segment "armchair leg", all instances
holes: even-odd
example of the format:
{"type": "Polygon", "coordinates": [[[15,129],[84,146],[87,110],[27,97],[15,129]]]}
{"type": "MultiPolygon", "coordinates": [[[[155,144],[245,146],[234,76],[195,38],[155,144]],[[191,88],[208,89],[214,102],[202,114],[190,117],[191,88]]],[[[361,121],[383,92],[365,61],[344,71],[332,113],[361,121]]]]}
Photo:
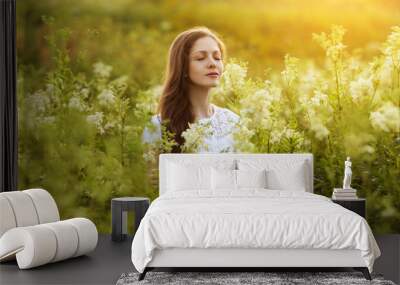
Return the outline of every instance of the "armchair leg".
{"type": "Polygon", "coordinates": [[[367,267],[355,267],[354,269],[358,271],[361,271],[363,274],[366,280],[372,280],[371,276],[367,267]]]}
{"type": "Polygon", "coordinates": [[[148,270],[148,268],[146,267],[143,272],[139,274],[138,281],[140,281],[144,279],[146,274],[148,270]]]}

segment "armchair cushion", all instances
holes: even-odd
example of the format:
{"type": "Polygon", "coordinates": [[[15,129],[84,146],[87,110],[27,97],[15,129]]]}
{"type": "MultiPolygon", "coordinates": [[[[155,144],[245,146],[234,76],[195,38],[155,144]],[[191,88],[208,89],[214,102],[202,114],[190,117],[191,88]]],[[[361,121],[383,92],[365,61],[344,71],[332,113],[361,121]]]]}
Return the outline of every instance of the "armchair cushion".
{"type": "Polygon", "coordinates": [[[47,263],[54,262],[82,255],[91,251],[96,247],[98,239],[98,235],[96,227],[90,220],[83,218],[72,219],[51,223],[25,227],[20,227],[14,228],[6,232],[0,239],[0,260],[8,260],[15,255],[20,269],[26,269],[42,265],[47,263]]]}
{"type": "Polygon", "coordinates": [[[31,190],[7,192],[0,193],[0,212],[1,216],[0,229],[0,262],[16,258],[18,265],[20,269],[25,269],[82,255],[94,250],[97,244],[98,238],[98,233],[96,227],[93,222],[85,218],[75,218],[63,221],[59,221],[59,215],[56,203],[52,197],[46,190],[40,189],[29,189],[31,190]]]}

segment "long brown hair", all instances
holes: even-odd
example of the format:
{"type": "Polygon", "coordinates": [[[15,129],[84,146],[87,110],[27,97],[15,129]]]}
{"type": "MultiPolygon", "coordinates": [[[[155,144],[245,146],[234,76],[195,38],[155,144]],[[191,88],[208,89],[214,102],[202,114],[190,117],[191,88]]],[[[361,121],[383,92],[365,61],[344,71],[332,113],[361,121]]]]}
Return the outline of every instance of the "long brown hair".
{"type": "Polygon", "coordinates": [[[184,144],[184,138],[180,135],[189,127],[189,123],[194,123],[194,116],[191,109],[191,103],[189,99],[188,92],[189,80],[188,76],[189,68],[189,57],[190,51],[194,43],[199,39],[205,37],[211,37],[216,41],[220,49],[223,58],[225,51],[225,47],[222,41],[211,31],[205,27],[195,27],[179,34],[174,40],[170,47],[164,85],[158,108],[158,112],[160,113],[162,122],[166,122],[166,129],[170,132],[174,133],[175,141],[178,145],[173,148],[172,152],[181,152],[180,146],[184,144]]]}

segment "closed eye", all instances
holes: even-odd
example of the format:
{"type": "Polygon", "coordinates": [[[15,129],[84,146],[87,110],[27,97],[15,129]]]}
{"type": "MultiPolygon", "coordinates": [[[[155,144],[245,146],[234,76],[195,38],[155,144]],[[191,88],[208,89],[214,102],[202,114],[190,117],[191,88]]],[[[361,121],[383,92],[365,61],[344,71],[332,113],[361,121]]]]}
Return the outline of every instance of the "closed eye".
{"type": "MultiPolygon", "coordinates": [[[[203,58],[195,58],[196,61],[201,61],[205,59],[205,57],[201,57],[203,58]]],[[[223,60],[219,57],[214,57],[214,60],[220,61],[223,60]]]]}

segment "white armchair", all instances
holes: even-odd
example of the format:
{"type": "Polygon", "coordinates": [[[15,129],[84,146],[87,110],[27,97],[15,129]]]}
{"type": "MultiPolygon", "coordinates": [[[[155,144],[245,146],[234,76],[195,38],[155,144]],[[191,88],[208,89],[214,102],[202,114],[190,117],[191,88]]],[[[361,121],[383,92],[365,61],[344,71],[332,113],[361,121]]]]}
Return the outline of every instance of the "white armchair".
{"type": "Polygon", "coordinates": [[[40,189],[30,189],[23,191],[16,191],[0,193],[0,262],[10,260],[16,258],[18,265],[20,269],[26,269],[82,255],[94,250],[97,244],[98,238],[98,234],[95,224],[88,219],[84,218],[76,218],[60,221],[57,205],[52,197],[46,190],[40,189]]]}

